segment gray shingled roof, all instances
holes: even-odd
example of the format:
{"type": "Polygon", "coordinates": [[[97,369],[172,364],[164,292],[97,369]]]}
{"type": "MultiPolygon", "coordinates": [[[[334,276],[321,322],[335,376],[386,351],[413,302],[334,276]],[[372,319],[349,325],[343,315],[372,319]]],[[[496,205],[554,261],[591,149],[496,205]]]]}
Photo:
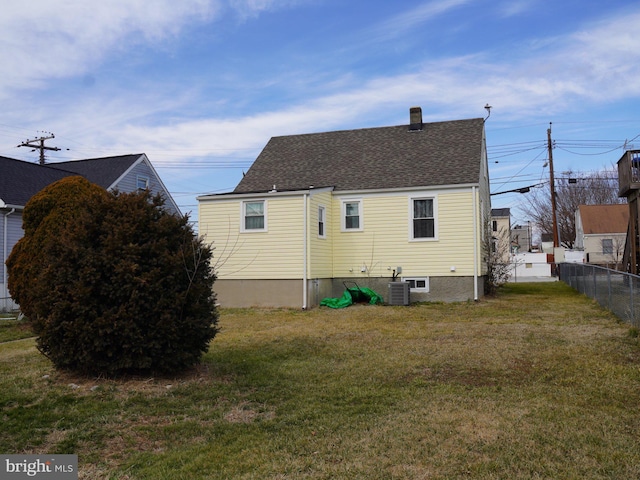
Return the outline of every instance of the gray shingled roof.
{"type": "Polygon", "coordinates": [[[62,171],[51,167],[9,158],[5,157],[0,157],[0,200],[6,204],[12,206],[24,206],[31,197],[47,186],[65,177],[74,175],[73,173],[62,171]]]}
{"type": "Polygon", "coordinates": [[[141,154],[131,154],[121,156],[96,158],[92,159],[80,160],[49,164],[49,166],[81,175],[91,182],[97,184],[106,189],[110,188],[114,183],[125,172],[143,155],[141,154]]]}
{"type": "Polygon", "coordinates": [[[235,188],[234,193],[243,193],[269,191],[275,185],[277,190],[299,190],[314,187],[333,187],[337,191],[473,184],[479,183],[484,123],[482,119],[475,119],[430,123],[425,123],[421,131],[409,131],[408,125],[275,137],[270,140],[247,173],[235,188]]]}
{"type": "Polygon", "coordinates": [[[47,186],[65,177],[79,175],[107,189],[140,158],[141,154],[133,154],[114,157],[107,157],[85,160],[55,163],[43,165],[4,157],[0,157],[0,200],[9,206],[24,206],[31,197],[47,186]]]}

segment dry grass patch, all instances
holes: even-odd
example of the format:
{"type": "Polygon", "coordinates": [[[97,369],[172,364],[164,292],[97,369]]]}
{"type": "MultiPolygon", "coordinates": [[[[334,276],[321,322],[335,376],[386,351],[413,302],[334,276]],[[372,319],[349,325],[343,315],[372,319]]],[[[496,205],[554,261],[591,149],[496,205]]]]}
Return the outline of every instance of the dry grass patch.
{"type": "Polygon", "coordinates": [[[12,453],[42,451],[80,454],[81,479],[317,479],[340,478],[395,479],[519,479],[552,478],[609,479],[640,477],[640,350],[637,339],[609,313],[561,284],[508,286],[499,296],[476,303],[426,304],[404,307],[354,306],[344,310],[316,309],[306,312],[282,309],[222,310],[220,333],[200,367],[175,378],[85,379],[56,372],[35,352],[32,341],[0,346],[0,409],[4,427],[0,433],[0,449],[12,453]]]}

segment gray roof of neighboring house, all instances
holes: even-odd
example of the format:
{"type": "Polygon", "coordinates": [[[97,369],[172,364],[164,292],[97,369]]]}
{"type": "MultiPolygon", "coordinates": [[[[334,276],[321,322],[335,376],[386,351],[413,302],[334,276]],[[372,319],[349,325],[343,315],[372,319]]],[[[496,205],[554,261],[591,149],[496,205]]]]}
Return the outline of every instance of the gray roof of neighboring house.
{"type": "Polygon", "coordinates": [[[338,191],[403,188],[463,184],[477,184],[480,180],[482,154],[484,147],[484,121],[480,118],[474,119],[429,123],[424,123],[422,129],[410,131],[407,125],[284,136],[271,138],[252,166],[232,193],[244,193],[270,191],[274,186],[278,191],[307,189],[311,186],[317,187],[333,187],[338,191]]]}
{"type": "Polygon", "coordinates": [[[91,182],[99,185],[106,189],[110,188],[143,154],[132,154],[112,157],[106,157],[82,160],[71,161],[48,164],[52,167],[81,175],[91,182]]]}
{"type": "Polygon", "coordinates": [[[0,156],[0,201],[7,205],[14,206],[24,206],[31,197],[47,186],[65,177],[74,175],[73,173],[62,171],[47,165],[43,166],[36,163],[32,163],[0,156]]]}
{"type": "Polygon", "coordinates": [[[51,163],[44,165],[0,156],[0,202],[12,206],[24,206],[31,197],[50,184],[69,176],[80,175],[97,184],[107,189],[140,158],[141,154],[107,157],[94,159],[55,163],[51,163]]]}

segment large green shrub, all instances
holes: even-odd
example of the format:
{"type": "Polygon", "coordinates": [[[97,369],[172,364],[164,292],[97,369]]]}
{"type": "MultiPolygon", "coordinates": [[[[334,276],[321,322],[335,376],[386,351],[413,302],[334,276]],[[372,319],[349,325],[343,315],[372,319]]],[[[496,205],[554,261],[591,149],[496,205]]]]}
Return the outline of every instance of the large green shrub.
{"type": "Polygon", "coordinates": [[[146,192],[112,194],[80,177],[70,177],[51,185],[32,198],[25,207],[23,218],[25,234],[13,250],[8,260],[9,291],[33,324],[39,350],[58,367],[83,373],[111,375],[128,372],[175,372],[197,363],[217,332],[217,314],[213,289],[215,277],[210,265],[212,251],[194,233],[186,217],[172,215],[163,208],[163,200],[146,192]]]}

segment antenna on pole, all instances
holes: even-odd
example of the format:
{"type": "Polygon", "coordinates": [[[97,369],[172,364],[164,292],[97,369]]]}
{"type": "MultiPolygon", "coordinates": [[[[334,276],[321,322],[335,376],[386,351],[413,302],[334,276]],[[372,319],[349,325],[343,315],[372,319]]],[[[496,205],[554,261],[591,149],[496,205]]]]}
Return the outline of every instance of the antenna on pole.
{"type": "Polygon", "coordinates": [[[29,147],[40,151],[39,161],[40,165],[45,165],[45,158],[44,151],[47,150],[56,151],[60,151],[60,148],[54,147],[45,146],[45,141],[51,139],[55,138],[54,134],[50,132],[41,132],[49,134],[47,136],[43,136],[31,140],[27,140],[24,142],[18,145],[18,147],[29,147]],[[39,144],[34,144],[35,142],[39,142],[39,144]]]}
{"type": "Polygon", "coordinates": [[[485,123],[491,115],[491,110],[492,106],[491,106],[487,103],[484,108],[487,112],[487,116],[484,120],[485,123]]]}

